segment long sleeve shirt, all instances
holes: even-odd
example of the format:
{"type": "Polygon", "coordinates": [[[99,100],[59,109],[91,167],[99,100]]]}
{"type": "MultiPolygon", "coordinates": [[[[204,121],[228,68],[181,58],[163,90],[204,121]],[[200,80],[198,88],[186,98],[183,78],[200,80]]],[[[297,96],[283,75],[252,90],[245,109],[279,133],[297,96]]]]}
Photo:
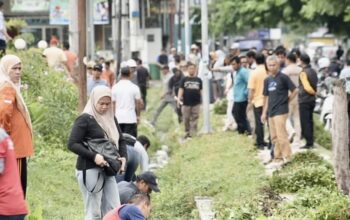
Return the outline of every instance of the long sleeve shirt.
{"type": "Polygon", "coordinates": [[[134,145],[135,150],[137,151],[139,155],[139,159],[141,171],[141,173],[149,170],[149,158],[148,154],[146,150],[142,144],[140,142],[136,141],[134,145]]]}
{"type": "MultiPolygon", "coordinates": [[[[94,161],[96,154],[88,149],[83,143],[88,139],[96,139],[105,137],[105,133],[102,129],[97,122],[94,117],[88,114],[84,113],[77,118],[73,126],[68,142],[68,149],[77,154],[78,156],[76,166],[77,170],[91,169],[97,167],[94,161]]],[[[127,160],[127,151],[125,142],[122,137],[122,133],[120,129],[116,119],[115,120],[118,130],[120,139],[119,140],[119,153],[121,157],[125,157],[127,160]]]]}
{"type": "Polygon", "coordinates": [[[31,130],[26,121],[24,116],[18,107],[17,103],[16,92],[15,88],[9,85],[6,85],[0,89],[0,126],[5,129],[5,131],[9,134],[11,138],[14,143],[14,147],[16,155],[16,158],[22,158],[32,156],[34,152],[33,143],[33,139],[31,130]]]}

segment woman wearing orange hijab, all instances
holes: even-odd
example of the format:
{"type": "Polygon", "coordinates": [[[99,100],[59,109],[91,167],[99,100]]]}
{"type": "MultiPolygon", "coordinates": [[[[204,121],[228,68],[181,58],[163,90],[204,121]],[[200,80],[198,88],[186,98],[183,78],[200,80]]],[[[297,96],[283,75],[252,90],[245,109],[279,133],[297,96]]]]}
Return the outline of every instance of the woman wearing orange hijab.
{"type": "Polygon", "coordinates": [[[32,127],[29,113],[20,91],[20,81],[22,73],[22,66],[21,61],[16,55],[5,55],[0,61],[0,127],[4,128],[14,142],[14,148],[15,152],[24,195],[26,194],[27,178],[27,157],[33,156],[33,146],[32,127]]]}

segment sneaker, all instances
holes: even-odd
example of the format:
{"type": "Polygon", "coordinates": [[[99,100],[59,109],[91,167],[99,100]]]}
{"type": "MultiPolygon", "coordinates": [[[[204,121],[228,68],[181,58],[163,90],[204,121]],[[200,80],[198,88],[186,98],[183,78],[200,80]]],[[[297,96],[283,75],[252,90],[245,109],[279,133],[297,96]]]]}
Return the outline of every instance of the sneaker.
{"type": "Polygon", "coordinates": [[[273,159],[271,158],[267,161],[263,162],[264,165],[267,165],[273,162],[273,159]]]}
{"type": "Polygon", "coordinates": [[[264,150],[265,146],[263,145],[258,145],[257,148],[259,150],[264,150]]]}
{"type": "Polygon", "coordinates": [[[305,145],[299,148],[302,149],[311,149],[315,147],[312,145],[305,145]]]}
{"type": "Polygon", "coordinates": [[[185,140],[193,138],[190,136],[192,135],[187,134],[184,136],[184,138],[185,140]]]}
{"type": "Polygon", "coordinates": [[[277,169],[281,167],[283,167],[281,166],[285,163],[284,162],[283,160],[273,160],[270,164],[266,165],[266,168],[271,169],[277,169]]]}
{"type": "Polygon", "coordinates": [[[294,142],[290,145],[293,147],[301,147],[302,145],[303,144],[299,141],[292,141],[294,142]]]}
{"type": "Polygon", "coordinates": [[[226,126],[222,128],[222,131],[225,132],[229,130],[228,126],[226,126]]]}

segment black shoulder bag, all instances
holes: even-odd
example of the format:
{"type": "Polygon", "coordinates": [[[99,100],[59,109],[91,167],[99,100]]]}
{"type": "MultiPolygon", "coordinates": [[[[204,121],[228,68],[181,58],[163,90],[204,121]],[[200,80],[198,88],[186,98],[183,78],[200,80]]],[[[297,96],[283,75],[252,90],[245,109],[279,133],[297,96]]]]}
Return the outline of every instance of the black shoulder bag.
{"type": "Polygon", "coordinates": [[[98,138],[96,139],[90,139],[86,141],[86,145],[90,151],[102,155],[108,164],[104,168],[104,170],[107,176],[112,176],[116,175],[119,171],[122,165],[121,161],[117,159],[121,157],[120,156],[117,146],[114,143],[109,140],[105,138],[98,138]]]}

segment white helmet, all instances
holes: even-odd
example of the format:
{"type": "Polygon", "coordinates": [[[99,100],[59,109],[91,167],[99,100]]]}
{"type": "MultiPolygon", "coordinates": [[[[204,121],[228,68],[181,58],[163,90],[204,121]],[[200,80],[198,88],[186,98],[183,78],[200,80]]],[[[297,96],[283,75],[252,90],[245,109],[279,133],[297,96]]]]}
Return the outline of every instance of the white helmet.
{"type": "Polygon", "coordinates": [[[326,57],[323,57],[319,59],[317,63],[319,68],[319,69],[323,69],[324,68],[329,67],[330,63],[330,59],[326,57]]]}

